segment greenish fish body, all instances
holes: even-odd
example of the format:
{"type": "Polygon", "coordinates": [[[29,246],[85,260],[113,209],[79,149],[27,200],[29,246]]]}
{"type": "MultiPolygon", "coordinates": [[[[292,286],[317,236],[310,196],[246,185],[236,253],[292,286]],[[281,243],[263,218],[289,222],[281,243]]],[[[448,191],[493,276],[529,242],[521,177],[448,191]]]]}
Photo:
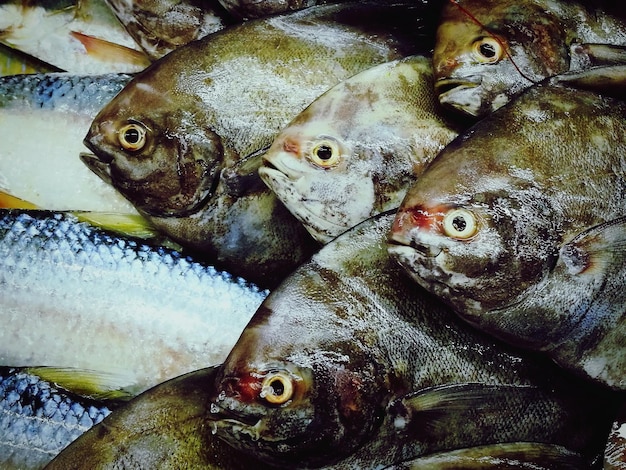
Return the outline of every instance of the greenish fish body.
{"type": "Polygon", "coordinates": [[[145,245],[126,238],[110,235],[68,214],[33,211],[9,211],[0,211],[0,323],[0,363],[24,366],[44,366],[67,367],[98,371],[110,374],[120,386],[136,393],[169,378],[209,365],[222,362],[250,317],[267,293],[240,279],[190,259],[173,250],[145,245]]]}
{"type": "Polygon", "coordinates": [[[41,207],[52,210],[79,210],[128,213],[137,214],[136,209],[123,197],[84,166],[78,155],[85,150],[82,140],[94,117],[132,78],[129,74],[78,75],[63,73],[46,73],[0,77],[0,126],[9,138],[0,140],[0,189],[41,207]]]}
{"type": "Polygon", "coordinates": [[[425,56],[413,56],[375,66],[341,82],[319,97],[284,128],[264,155],[264,165],[258,170],[263,180],[276,194],[298,220],[302,222],[316,240],[325,243],[369,217],[399,206],[407,189],[439,151],[458,134],[457,126],[442,116],[434,93],[431,60],[425,56]]]}
{"type": "Polygon", "coordinates": [[[0,367],[0,467],[5,470],[38,470],[42,468],[63,449],[87,430],[104,419],[116,405],[85,397],[69,392],[42,378],[34,371],[16,368],[0,367]]]}
{"type": "Polygon", "coordinates": [[[333,465],[337,468],[377,468],[440,452],[491,444],[527,441],[567,447],[569,451],[595,457],[603,450],[615,407],[610,391],[571,377],[545,358],[526,355],[468,327],[450,310],[413,283],[387,252],[387,235],[395,214],[387,212],[363,223],[330,242],[272,292],[256,312],[226,360],[217,381],[211,411],[215,432],[230,444],[271,463],[287,467],[333,465]]]}
{"type": "Polygon", "coordinates": [[[178,48],[137,76],[96,117],[84,142],[95,155],[83,155],[83,160],[96,173],[115,187],[155,224],[180,243],[209,253],[229,270],[257,278],[252,280],[269,284],[276,283],[316,249],[308,234],[263,183],[257,173],[261,160],[257,154],[268,146],[281,129],[319,95],[340,81],[371,66],[429,48],[424,7],[411,2],[391,5],[363,2],[315,7],[235,25],[178,48]],[[280,224],[285,235],[278,241],[258,230],[280,224]],[[232,206],[238,201],[251,212],[245,214],[232,206]],[[258,224],[247,229],[248,220],[260,217],[258,224]],[[243,255],[255,251],[260,260],[243,255]],[[220,220],[226,210],[232,219],[220,220]]]}
{"type": "Polygon", "coordinates": [[[626,251],[626,165],[623,158],[626,151],[625,103],[593,92],[545,84],[530,89],[517,99],[481,121],[445,148],[407,193],[392,229],[390,251],[417,282],[447,302],[464,318],[476,326],[520,346],[546,353],[561,365],[585,377],[617,389],[626,388],[626,325],[624,312],[626,273],[623,262],[626,251]]]}
{"type": "Polygon", "coordinates": [[[574,1],[548,0],[509,1],[505,0],[463,0],[445,2],[436,35],[433,62],[438,98],[443,105],[470,116],[481,117],[505,104],[530,86],[548,77],[572,70],[580,70],[595,65],[615,61],[623,63],[626,59],[626,23],[623,18],[609,15],[592,5],[586,6],[574,1]]]}

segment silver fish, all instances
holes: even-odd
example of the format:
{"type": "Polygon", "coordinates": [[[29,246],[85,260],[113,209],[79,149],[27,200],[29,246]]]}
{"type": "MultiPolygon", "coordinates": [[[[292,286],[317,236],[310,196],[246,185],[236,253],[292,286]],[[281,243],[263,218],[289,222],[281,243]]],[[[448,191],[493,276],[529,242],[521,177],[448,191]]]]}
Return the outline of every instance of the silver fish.
{"type": "Polygon", "coordinates": [[[134,207],[124,198],[85,167],[78,155],[85,150],[82,140],[94,117],[133,77],[128,74],[79,75],[63,73],[0,76],[0,125],[6,138],[0,139],[0,189],[13,195],[50,210],[78,210],[112,212],[137,213],[134,207]]]}
{"type": "Polygon", "coordinates": [[[626,105],[621,101],[586,91],[544,83],[529,90],[516,100],[482,120],[444,149],[409,191],[402,204],[390,236],[390,250],[415,281],[449,303],[463,318],[480,328],[517,345],[544,352],[562,366],[615,389],[626,389],[626,333],[625,298],[626,273],[623,262],[626,251],[626,165],[623,157],[626,152],[626,105]]]}
{"type": "Polygon", "coordinates": [[[408,188],[438,152],[458,134],[460,126],[443,117],[434,94],[431,60],[428,56],[413,56],[375,66],[341,82],[319,97],[283,129],[263,156],[264,164],[259,170],[259,175],[318,242],[325,243],[369,217],[399,206],[408,188]]]}
{"type": "Polygon", "coordinates": [[[121,386],[134,394],[167,379],[223,360],[247,322],[267,293],[241,279],[194,261],[173,250],[143,244],[99,230],[69,214],[32,211],[4,211],[0,212],[0,287],[3,293],[0,299],[0,364],[67,367],[99,371],[115,376],[121,386]]]}
{"type": "Polygon", "coordinates": [[[507,103],[528,87],[548,77],[569,71],[585,69],[592,65],[626,61],[626,21],[622,18],[609,15],[593,6],[586,6],[574,1],[548,0],[452,0],[444,2],[440,23],[437,30],[433,58],[437,94],[441,103],[445,106],[470,116],[482,117],[507,103]]]}
{"type": "Polygon", "coordinates": [[[386,212],[337,237],[298,269],[269,295],[254,315],[225,362],[213,392],[211,409],[216,434],[234,446],[268,462],[286,467],[334,465],[338,468],[376,468],[434,453],[483,445],[524,441],[560,445],[591,458],[602,452],[616,405],[613,395],[600,387],[574,379],[545,358],[526,355],[468,327],[454,313],[417,286],[387,254],[386,238],[395,214],[386,212]]]}
{"type": "Polygon", "coordinates": [[[270,145],[278,131],[319,95],[340,81],[364,69],[430,47],[424,17],[428,9],[410,2],[389,5],[361,2],[308,8],[301,11],[235,25],[177,49],[137,76],[95,118],[84,143],[95,155],[83,155],[84,162],[102,178],[113,185],[159,228],[181,244],[208,253],[228,270],[266,285],[274,285],[317,248],[306,232],[262,182],[257,172],[261,160],[258,154],[270,145]]]}

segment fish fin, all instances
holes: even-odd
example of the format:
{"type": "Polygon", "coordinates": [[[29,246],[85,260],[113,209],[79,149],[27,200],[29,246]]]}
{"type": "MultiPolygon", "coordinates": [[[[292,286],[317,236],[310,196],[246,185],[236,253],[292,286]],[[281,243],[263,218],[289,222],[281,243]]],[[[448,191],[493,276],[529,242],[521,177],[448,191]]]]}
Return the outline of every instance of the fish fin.
{"type": "Polygon", "coordinates": [[[421,470],[500,469],[525,469],[532,470],[573,469],[587,468],[588,464],[583,457],[579,454],[557,445],[532,442],[510,442],[459,449],[436,453],[406,461],[389,467],[388,470],[421,470]]]}
{"type": "Polygon", "coordinates": [[[535,401],[542,393],[539,387],[514,385],[494,385],[478,383],[462,383],[431,387],[408,395],[392,402],[389,409],[398,431],[412,435],[426,436],[434,441],[456,426],[460,429],[467,425],[474,426],[476,421],[480,421],[482,427],[487,427],[491,421],[500,423],[507,420],[519,419],[519,409],[523,408],[523,404],[535,401]]]}
{"type": "Polygon", "coordinates": [[[262,158],[266,149],[261,150],[263,151],[256,152],[241,160],[229,167],[223,169],[221,177],[224,184],[227,189],[227,193],[233,197],[239,197],[244,194],[266,189],[267,187],[263,182],[258,174],[258,170],[262,163],[262,158]]]}
{"type": "Polygon", "coordinates": [[[147,67],[151,62],[147,55],[143,52],[124,46],[117,44],[92,36],[87,35],[76,31],[71,31],[70,35],[82,44],[89,55],[98,59],[104,62],[117,63],[124,63],[143,68],[147,67]]]}
{"type": "Polygon", "coordinates": [[[626,64],[626,46],[594,43],[585,43],[583,44],[576,44],[572,46],[572,53],[578,55],[582,55],[588,58],[592,65],[609,65],[626,64]]]}
{"type": "Polygon", "coordinates": [[[611,66],[593,67],[584,71],[572,72],[558,75],[553,79],[559,84],[571,87],[592,91],[621,99],[626,98],[626,65],[615,65],[611,66]]]}
{"type": "Polygon", "coordinates": [[[58,367],[42,366],[40,367],[30,367],[24,368],[25,372],[35,375],[46,381],[53,383],[57,386],[75,394],[99,400],[121,400],[125,401],[134,397],[134,394],[124,388],[129,385],[129,380],[125,375],[99,371],[74,368],[66,368],[58,367]]]}
{"type": "Polygon", "coordinates": [[[592,227],[582,232],[561,248],[559,257],[572,275],[584,274],[604,277],[607,273],[611,272],[611,265],[622,266],[626,252],[626,217],[623,217],[592,227]]]}
{"type": "Polygon", "coordinates": [[[31,210],[38,209],[38,206],[30,202],[17,197],[11,195],[3,191],[0,191],[0,209],[26,209],[31,210]]]}

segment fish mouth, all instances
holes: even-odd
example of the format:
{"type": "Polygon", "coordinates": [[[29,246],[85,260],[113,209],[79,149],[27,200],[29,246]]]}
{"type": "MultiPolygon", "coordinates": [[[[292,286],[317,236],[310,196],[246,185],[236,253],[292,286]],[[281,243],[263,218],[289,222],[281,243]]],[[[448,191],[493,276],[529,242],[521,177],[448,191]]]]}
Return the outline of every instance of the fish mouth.
{"type": "Polygon", "coordinates": [[[108,184],[113,185],[110,168],[110,164],[113,159],[111,158],[108,162],[106,158],[105,159],[92,153],[82,152],[78,155],[81,160],[88,168],[105,182],[108,184]]]}
{"type": "Polygon", "coordinates": [[[456,92],[469,89],[478,87],[481,83],[481,79],[478,77],[469,77],[461,79],[450,78],[440,79],[436,81],[434,86],[436,94],[441,97],[442,95],[446,95],[452,92],[456,92]]]}

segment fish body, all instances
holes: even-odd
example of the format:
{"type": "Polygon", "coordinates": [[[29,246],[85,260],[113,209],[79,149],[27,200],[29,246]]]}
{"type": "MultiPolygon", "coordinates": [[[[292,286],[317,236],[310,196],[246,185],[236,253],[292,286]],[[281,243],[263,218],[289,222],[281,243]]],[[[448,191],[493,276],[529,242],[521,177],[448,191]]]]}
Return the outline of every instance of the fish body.
{"type": "Polygon", "coordinates": [[[261,1],[251,0],[219,0],[220,4],[228,11],[236,17],[245,20],[267,16],[286,12],[292,10],[297,10],[318,5],[324,4],[329,2],[322,0],[265,0],[261,1]]]}
{"type": "Polygon", "coordinates": [[[241,269],[256,282],[274,284],[316,249],[307,233],[262,183],[257,173],[260,163],[259,152],[269,146],[279,130],[319,95],[338,82],[368,67],[407,55],[427,45],[424,7],[413,4],[380,5],[366,2],[316,7],[232,26],[175,50],[136,77],[96,116],[84,142],[95,155],[83,155],[84,162],[104,180],[108,181],[156,225],[181,244],[209,253],[228,269],[241,269]],[[257,238],[258,230],[238,231],[258,213],[265,214],[261,227],[274,223],[291,228],[285,233],[298,234],[275,242],[257,238]],[[239,221],[216,221],[214,214],[226,210],[235,213],[228,207],[243,198],[250,211],[239,221]],[[247,244],[214,254],[223,247],[213,240],[214,224],[233,242],[247,244]],[[241,254],[260,249],[263,264],[251,263],[241,254]],[[233,260],[226,251],[236,253],[233,260]]]}
{"type": "Polygon", "coordinates": [[[527,88],[548,77],[572,70],[579,70],[611,59],[603,57],[606,50],[617,50],[621,58],[616,60],[623,62],[626,43],[626,23],[623,18],[609,15],[602,10],[575,2],[552,0],[525,0],[519,3],[500,0],[463,0],[445,2],[436,35],[433,59],[436,92],[442,105],[471,116],[481,117],[505,104],[527,88]],[[600,50],[593,52],[596,45],[600,50]]]}
{"type": "Polygon", "coordinates": [[[63,449],[95,424],[101,422],[118,404],[86,397],[70,392],[43,378],[31,370],[2,366],[0,370],[0,466],[5,470],[38,470],[42,468],[63,449]]]}
{"type": "Polygon", "coordinates": [[[445,148],[409,191],[400,208],[390,236],[390,251],[419,284],[443,299],[472,324],[517,345],[544,352],[561,365],[585,377],[619,390],[625,387],[626,358],[623,348],[626,330],[624,311],[626,273],[623,269],[626,204],[625,126],[626,108],[623,102],[591,92],[545,83],[530,89],[513,102],[480,121],[445,148]]]}
{"type": "Polygon", "coordinates": [[[216,434],[232,445],[273,464],[285,467],[333,465],[337,468],[377,468],[442,451],[499,443],[526,441],[562,445],[575,452],[588,452],[583,448],[597,438],[593,453],[602,452],[615,405],[597,401],[592,393],[606,391],[568,376],[547,359],[527,356],[466,326],[454,313],[417,286],[387,254],[386,239],[394,217],[393,211],[371,218],[330,242],[275,289],[258,309],[227,358],[217,380],[210,409],[216,434]]]}
{"type": "Polygon", "coordinates": [[[115,212],[137,214],[136,209],[116,191],[86,168],[78,156],[85,150],[82,140],[94,117],[102,107],[118,93],[133,78],[128,74],[79,75],[64,73],[41,73],[0,77],[0,126],[9,138],[2,139],[0,143],[0,187],[4,191],[44,208],[52,210],[77,210],[115,212]]]}
{"type": "Polygon", "coordinates": [[[0,42],[68,72],[80,74],[96,74],[118,72],[132,73],[140,71],[150,63],[148,59],[110,10],[103,0],[61,0],[50,2],[25,2],[18,0],[5,0],[0,3],[0,42]]]}
{"type": "Polygon", "coordinates": [[[137,2],[125,0],[103,0],[107,3],[128,32],[153,61],[180,46],[222,29],[233,21],[227,13],[222,9],[217,0],[210,1],[188,0],[158,0],[137,2]]]}
{"type": "Polygon", "coordinates": [[[324,244],[369,217],[381,212],[398,207],[407,189],[439,151],[457,135],[460,127],[442,116],[434,93],[431,61],[430,57],[418,55],[375,66],[341,82],[319,97],[283,129],[263,156],[264,164],[259,171],[261,177],[298,220],[302,222],[316,240],[324,244]]]}
{"type": "Polygon", "coordinates": [[[68,214],[39,211],[20,211],[2,210],[0,221],[0,284],[3,294],[0,300],[0,363],[27,366],[69,367],[109,373],[133,394],[167,379],[223,360],[248,320],[267,293],[241,279],[194,261],[173,250],[145,245],[126,238],[110,235],[68,214]]]}

